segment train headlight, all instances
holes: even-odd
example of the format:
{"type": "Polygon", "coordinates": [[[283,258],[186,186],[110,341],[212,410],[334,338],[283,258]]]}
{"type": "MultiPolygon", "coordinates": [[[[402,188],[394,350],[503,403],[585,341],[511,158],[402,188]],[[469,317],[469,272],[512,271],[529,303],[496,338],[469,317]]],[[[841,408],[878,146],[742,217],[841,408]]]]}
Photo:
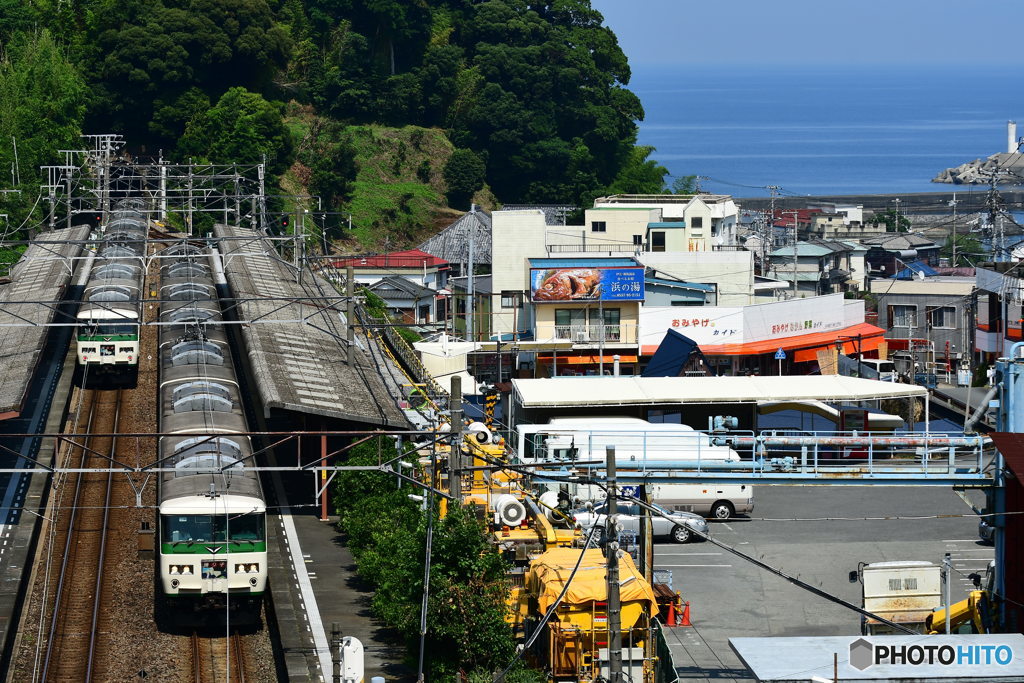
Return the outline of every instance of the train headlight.
{"type": "Polygon", "coordinates": [[[168,570],[169,574],[174,575],[193,575],[193,565],[172,565],[174,564],[168,566],[168,570]]]}
{"type": "Polygon", "coordinates": [[[259,563],[237,563],[234,568],[236,574],[244,573],[248,574],[252,573],[253,574],[259,573],[259,563]]]}

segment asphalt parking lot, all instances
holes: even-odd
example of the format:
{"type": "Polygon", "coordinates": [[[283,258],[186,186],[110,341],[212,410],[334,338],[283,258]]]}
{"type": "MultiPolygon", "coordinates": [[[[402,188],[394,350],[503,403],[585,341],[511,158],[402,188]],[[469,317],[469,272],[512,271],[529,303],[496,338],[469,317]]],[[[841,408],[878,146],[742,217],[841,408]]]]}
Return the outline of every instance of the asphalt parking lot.
{"type": "MultiPolygon", "coordinates": [[[[759,486],[755,490],[755,509],[750,518],[711,524],[712,537],[776,568],[859,606],[861,584],[848,582],[848,574],[862,562],[924,560],[941,564],[945,551],[951,553],[954,566],[953,601],[965,598],[970,585],[966,574],[983,571],[993,556],[993,547],[979,544],[976,518],[863,520],[864,517],[930,517],[936,515],[971,514],[971,509],[949,488],[858,486],[802,487],[759,486]],[[845,521],[765,521],[761,519],[822,518],[862,518],[845,521]]],[[[691,603],[692,628],[678,627],[665,629],[680,681],[746,681],[745,670],[727,643],[730,637],[841,635],[859,634],[860,615],[804,590],[709,542],[680,545],[660,541],[655,548],[655,570],[672,570],[673,588],[691,603]]],[[[972,492],[971,499],[978,505],[982,497],[972,492]]]]}

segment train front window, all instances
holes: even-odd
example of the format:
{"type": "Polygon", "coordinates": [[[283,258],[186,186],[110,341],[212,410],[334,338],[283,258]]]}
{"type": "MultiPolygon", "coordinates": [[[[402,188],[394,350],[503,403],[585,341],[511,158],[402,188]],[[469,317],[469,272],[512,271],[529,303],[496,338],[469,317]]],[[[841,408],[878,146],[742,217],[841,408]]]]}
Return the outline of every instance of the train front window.
{"type": "Polygon", "coordinates": [[[199,543],[224,542],[230,533],[231,542],[259,542],[265,540],[265,513],[248,513],[239,515],[164,515],[162,527],[162,543],[199,543]]]}
{"type": "Polygon", "coordinates": [[[130,335],[134,335],[138,334],[138,326],[131,324],[101,324],[96,327],[96,334],[100,336],[130,335]]]}

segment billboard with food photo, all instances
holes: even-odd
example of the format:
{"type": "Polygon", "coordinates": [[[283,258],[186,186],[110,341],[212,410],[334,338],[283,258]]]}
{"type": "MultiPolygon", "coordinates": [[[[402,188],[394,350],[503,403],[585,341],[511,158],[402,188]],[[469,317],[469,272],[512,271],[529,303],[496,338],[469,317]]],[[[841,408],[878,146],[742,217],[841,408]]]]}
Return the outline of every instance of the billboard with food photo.
{"type": "Polygon", "coordinates": [[[638,301],[644,300],[644,268],[538,268],[530,270],[531,300],[537,302],[638,301]]]}

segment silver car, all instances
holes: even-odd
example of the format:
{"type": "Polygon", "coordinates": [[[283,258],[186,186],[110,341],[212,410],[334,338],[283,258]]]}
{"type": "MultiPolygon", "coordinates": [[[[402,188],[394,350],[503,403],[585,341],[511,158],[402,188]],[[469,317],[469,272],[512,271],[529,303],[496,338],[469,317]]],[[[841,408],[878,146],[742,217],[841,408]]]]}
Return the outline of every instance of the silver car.
{"type": "MultiPolygon", "coordinates": [[[[653,536],[669,536],[673,542],[685,543],[700,539],[707,534],[709,529],[707,521],[701,516],[690,512],[670,511],[658,505],[651,505],[663,514],[651,514],[653,536]]],[[[594,505],[593,510],[581,509],[575,510],[572,514],[575,524],[587,532],[595,525],[599,526],[596,537],[603,544],[605,530],[607,502],[594,505]]],[[[643,511],[638,504],[620,501],[617,505],[618,520],[623,531],[630,531],[639,535],[643,511]]]]}

